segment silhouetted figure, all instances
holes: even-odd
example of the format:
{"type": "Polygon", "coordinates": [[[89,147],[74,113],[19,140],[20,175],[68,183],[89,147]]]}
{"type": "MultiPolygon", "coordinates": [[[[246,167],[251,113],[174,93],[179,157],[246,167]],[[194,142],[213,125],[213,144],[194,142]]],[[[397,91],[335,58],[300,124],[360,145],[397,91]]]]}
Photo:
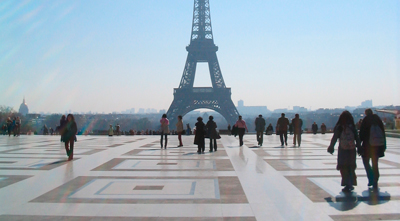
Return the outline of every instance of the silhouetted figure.
{"type": "Polygon", "coordinates": [[[186,135],[188,135],[188,136],[192,134],[192,132],[189,124],[186,124],[187,128],[186,131],[186,135]]]}
{"type": "Polygon", "coordinates": [[[243,137],[245,133],[246,130],[248,133],[248,129],[246,124],[244,120],[242,120],[242,116],[239,116],[238,121],[235,123],[234,127],[238,128],[237,129],[237,133],[239,136],[239,142],[240,146],[243,146],[243,137]]]}
{"type": "Polygon", "coordinates": [[[229,123],[227,128],[228,132],[228,136],[232,135],[231,134],[231,125],[229,123]]]}
{"type": "Polygon", "coordinates": [[[321,125],[321,134],[325,134],[327,130],[327,128],[325,124],[323,122],[321,125]]]}
{"type": "Polygon", "coordinates": [[[119,136],[120,134],[120,126],[118,123],[116,126],[116,135],[119,136]]]}
{"type": "Polygon", "coordinates": [[[360,138],[362,142],[363,151],[362,156],[364,167],[366,171],[368,179],[368,186],[372,185],[374,190],[378,190],[379,171],[378,162],[379,158],[384,157],[384,153],[386,149],[386,139],[384,126],[382,121],[378,115],[374,114],[371,109],[365,109],[365,116],[362,122],[360,129],[360,138]],[[372,163],[372,168],[370,162],[370,158],[372,163]]]}
{"type": "Polygon", "coordinates": [[[48,128],[46,124],[45,124],[42,129],[43,131],[43,135],[48,135],[48,128]]]}
{"type": "Polygon", "coordinates": [[[355,173],[356,165],[356,147],[359,152],[361,151],[360,144],[360,140],[354,122],[354,120],[350,112],[344,111],[340,116],[336,125],[334,129],[334,133],[327,151],[333,155],[335,144],[339,138],[338,156],[337,161],[337,168],[340,172],[342,177],[341,186],[346,186],[341,190],[344,192],[351,192],[357,184],[357,178],[355,173]]]}
{"type": "Polygon", "coordinates": [[[315,121],[312,126],[312,130],[314,135],[317,134],[318,128],[318,126],[315,121]]]}
{"type": "Polygon", "coordinates": [[[296,140],[298,145],[300,148],[301,142],[301,138],[303,122],[302,119],[299,118],[299,114],[295,114],[295,118],[292,119],[292,123],[294,132],[293,143],[295,147],[296,145],[296,140]]]}
{"type": "Polygon", "coordinates": [[[195,130],[195,135],[194,144],[196,144],[198,145],[198,149],[197,153],[204,153],[205,149],[205,124],[203,123],[203,119],[200,117],[197,118],[197,122],[195,125],[196,129],[195,130]]]}
{"type": "Polygon", "coordinates": [[[167,138],[169,131],[169,121],[166,114],[163,114],[161,120],[160,118],[161,128],[161,140],[160,138],[161,150],[163,147],[163,137],[165,137],[165,142],[164,149],[168,148],[167,147],[168,138],[167,138]]]}
{"type": "Polygon", "coordinates": [[[289,123],[289,132],[291,136],[293,133],[293,124],[291,123],[289,123]]]}
{"type": "Polygon", "coordinates": [[[178,122],[176,124],[176,128],[178,135],[179,144],[178,147],[182,147],[183,146],[182,141],[182,133],[184,132],[183,125],[182,117],[180,114],[178,117],[178,122]]]}
{"type": "Polygon", "coordinates": [[[274,130],[273,131],[273,127],[271,123],[270,123],[267,128],[266,131],[266,135],[272,135],[274,130]]]}
{"type": "Polygon", "coordinates": [[[12,127],[12,121],[10,117],[8,117],[6,121],[8,135],[10,136],[11,135],[12,127]]]}
{"type": "Polygon", "coordinates": [[[73,159],[74,142],[76,141],[77,128],[77,125],[75,121],[74,117],[72,114],[68,114],[67,117],[67,121],[64,134],[62,139],[65,143],[65,147],[68,158],[68,161],[74,160],[73,159]]]}
{"type": "Polygon", "coordinates": [[[277,124],[277,131],[279,131],[280,140],[281,142],[281,146],[283,146],[285,144],[287,147],[287,133],[288,129],[289,121],[286,117],[285,119],[285,115],[283,112],[281,115],[281,118],[278,119],[277,124]]]}
{"type": "Polygon", "coordinates": [[[207,136],[210,140],[210,152],[217,151],[217,143],[216,139],[219,139],[220,137],[216,129],[217,128],[217,124],[213,120],[213,116],[209,116],[209,120],[206,125],[207,136]]]}
{"type": "Polygon", "coordinates": [[[110,137],[114,135],[114,132],[113,127],[110,123],[108,131],[108,136],[110,136],[110,137]]]}
{"type": "Polygon", "coordinates": [[[256,118],[255,123],[256,135],[259,147],[260,146],[262,146],[263,142],[263,135],[265,128],[266,123],[264,118],[263,118],[261,114],[260,114],[258,118],[256,118]]]}

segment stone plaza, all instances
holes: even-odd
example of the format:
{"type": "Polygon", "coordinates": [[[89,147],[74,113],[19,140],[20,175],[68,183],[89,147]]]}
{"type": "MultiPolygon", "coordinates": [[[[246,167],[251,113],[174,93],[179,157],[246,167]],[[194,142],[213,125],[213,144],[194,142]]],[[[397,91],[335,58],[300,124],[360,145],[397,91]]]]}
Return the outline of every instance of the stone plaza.
{"type": "Polygon", "coordinates": [[[346,196],[341,192],[340,173],[336,170],[337,152],[337,144],[333,156],[326,152],[332,134],[303,134],[301,147],[293,147],[290,134],[287,147],[280,147],[279,135],[264,136],[264,143],[262,147],[257,146],[256,134],[245,134],[244,145],[239,147],[238,137],[224,135],[218,141],[218,151],[209,153],[206,139],[206,154],[196,154],[197,148],[193,143],[194,136],[183,136],[184,147],[176,147],[178,143],[177,136],[168,136],[168,149],[160,149],[159,136],[78,136],[75,144],[74,161],[68,161],[63,144],[58,136],[42,136],[0,137],[0,220],[186,220],[396,220],[400,220],[400,138],[387,138],[388,145],[385,157],[380,159],[380,171],[379,194],[368,189],[365,171],[360,157],[357,158],[357,167],[358,184],[352,194],[346,196]]]}

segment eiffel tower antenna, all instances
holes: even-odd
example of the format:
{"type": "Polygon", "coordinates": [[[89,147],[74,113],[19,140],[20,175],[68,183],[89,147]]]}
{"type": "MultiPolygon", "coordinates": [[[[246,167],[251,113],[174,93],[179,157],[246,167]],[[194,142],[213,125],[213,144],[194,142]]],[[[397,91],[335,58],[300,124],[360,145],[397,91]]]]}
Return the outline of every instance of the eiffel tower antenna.
{"type": "Polygon", "coordinates": [[[231,89],[226,87],[219,64],[216,53],[219,49],[214,43],[211,21],[210,7],[209,0],[194,0],[193,18],[190,45],[186,47],[188,54],[182,77],[180,83],[179,88],[174,88],[174,99],[167,113],[168,117],[173,124],[176,120],[178,115],[184,115],[193,110],[203,108],[214,110],[222,115],[229,124],[233,124],[238,118],[239,114],[231,99],[231,89]],[[212,87],[193,87],[196,69],[198,62],[204,62],[208,64],[212,85],[212,87]]]}

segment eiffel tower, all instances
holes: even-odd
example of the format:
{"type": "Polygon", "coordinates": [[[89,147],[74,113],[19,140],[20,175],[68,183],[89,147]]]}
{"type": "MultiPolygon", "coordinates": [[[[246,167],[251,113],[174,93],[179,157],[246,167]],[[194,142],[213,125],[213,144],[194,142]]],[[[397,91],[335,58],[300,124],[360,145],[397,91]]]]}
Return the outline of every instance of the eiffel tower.
{"type": "Polygon", "coordinates": [[[239,114],[231,99],[231,89],[226,87],[220,68],[216,53],[219,49],[214,43],[211,23],[210,8],[209,0],[194,0],[194,7],[191,38],[190,45],[186,47],[188,54],[179,88],[174,88],[174,99],[166,115],[174,126],[178,115],[184,115],[193,110],[203,108],[211,109],[221,114],[229,124],[233,124],[238,118],[239,114]],[[209,69],[212,85],[212,87],[193,87],[195,77],[196,67],[198,62],[207,62],[209,69]]]}

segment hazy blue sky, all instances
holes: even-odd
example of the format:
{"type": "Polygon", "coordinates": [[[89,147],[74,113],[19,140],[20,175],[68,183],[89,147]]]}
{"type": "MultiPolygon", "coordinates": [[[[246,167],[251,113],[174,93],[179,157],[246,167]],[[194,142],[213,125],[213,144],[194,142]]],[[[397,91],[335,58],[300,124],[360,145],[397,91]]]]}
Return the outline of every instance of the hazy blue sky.
{"type": "MultiPolygon", "coordinates": [[[[25,96],[31,112],[46,112],[85,111],[103,112],[121,111],[131,108],[145,108],[168,109],[173,99],[173,89],[179,86],[187,55],[185,48],[190,42],[193,7],[193,0],[78,0],[50,0],[44,1],[0,0],[0,105],[7,105],[17,109],[25,96]]],[[[355,1],[347,0],[284,1],[252,0],[248,1],[230,0],[210,0],[212,24],[215,44],[220,47],[217,55],[226,85],[232,88],[232,99],[235,104],[242,98],[247,106],[266,105],[270,110],[298,106],[315,109],[320,107],[329,108],[359,105],[363,100],[372,99],[374,105],[400,105],[400,0],[355,1]]],[[[206,64],[199,63],[194,86],[210,86],[211,82],[206,64]]]]}

